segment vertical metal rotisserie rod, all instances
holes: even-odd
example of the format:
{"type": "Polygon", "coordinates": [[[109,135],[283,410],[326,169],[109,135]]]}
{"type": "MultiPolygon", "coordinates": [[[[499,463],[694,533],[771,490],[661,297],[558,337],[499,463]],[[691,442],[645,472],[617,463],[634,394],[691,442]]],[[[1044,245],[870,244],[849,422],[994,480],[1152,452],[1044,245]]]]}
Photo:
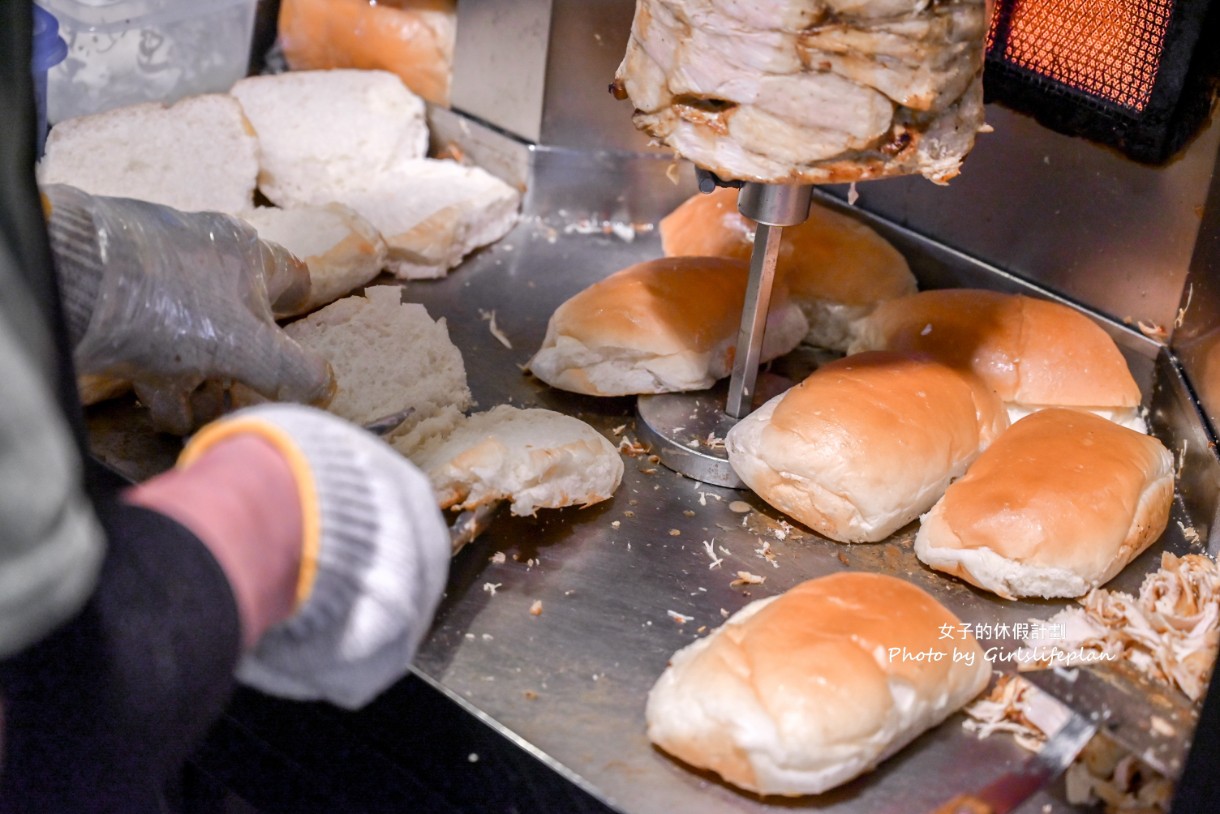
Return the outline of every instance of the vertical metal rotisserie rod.
{"type": "Polygon", "coordinates": [[[750,274],[740,328],[739,329],[725,412],[734,418],[743,418],[751,410],[774,280],[783,227],[758,223],[750,263],[750,274]]]}
{"type": "Polygon", "coordinates": [[[725,412],[733,418],[742,418],[751,411],[782,234],[783,227],[799,224],[807,219],[812,197],[812,186],[745,183],[739,194],[738,206],[741,213],[757,222],[754,245],[751,256],[750,273],[742,319],[737,341],[725,412]]]}

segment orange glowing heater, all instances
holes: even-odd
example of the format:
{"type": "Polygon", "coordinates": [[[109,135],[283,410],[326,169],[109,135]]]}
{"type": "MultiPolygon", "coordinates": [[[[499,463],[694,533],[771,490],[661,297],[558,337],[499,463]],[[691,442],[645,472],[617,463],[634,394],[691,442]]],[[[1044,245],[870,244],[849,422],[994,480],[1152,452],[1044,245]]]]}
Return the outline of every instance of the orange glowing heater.
{"type": "Polygon", "coordinates": [[[999,0],[988,33],[986,88],[989,101],[997,101],[1031,114],[1048,127],[1115,146],[1139,161],[1162,163],[1181,147],[1206,119],[1215,90],[1220,47],[1217,35],[1220,0],[999,0]]]}

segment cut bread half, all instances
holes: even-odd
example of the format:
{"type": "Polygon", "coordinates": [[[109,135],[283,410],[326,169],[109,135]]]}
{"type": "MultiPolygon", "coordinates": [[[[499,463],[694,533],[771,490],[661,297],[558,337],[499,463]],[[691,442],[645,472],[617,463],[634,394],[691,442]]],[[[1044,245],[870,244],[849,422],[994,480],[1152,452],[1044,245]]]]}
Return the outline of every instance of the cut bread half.
{"type": "Polygon", "coordinates": [[[424,157],[429,146],[424,101],[408,90],[397,76],[386,71],[338,70],[299,71],[251,77],[238,81],[230,91],[244,110],[258,137],[261,153],[258,186],[264,195],[275,204],[286,207],[342,201],[335,193],[364,189],[376,182],[382,174],[403,162],[424,157]]]}
{"type": "Polygon", "coordinates": [[[402,163],[360,187],[346,187],[333,189],[333,198],[357,211],[378,229],[388,245],[386,267],[398,277],[406,279],[442,277],[472,251],[500,239],[511,230],[517,221],[520,196],[518,190],[482,169],[447,160],[421,159],[402,163]]]}
{"type": "Polygon", "coordinates": [[[537,509],[593,504],[610,498],[621,482],[624,467],[617,449],[602,435],[582,420],[544,409],[524,409],[503,405],[471,416],[444,439],[434,438],[415,451],[404,442],[394,444],[429,475],[442,508],[472,509],[490,502],[509,500],[514,515],[533,515],[537,509]]]}
{"type": "Polygon", "coordinates": [[[37,171],[40,184],[66,184],[97,195],[133,198],[162,204],[184,211],[215,211],[233,213],[251,208],[258,171],[258,142],[239,104],[227,94],[207,94],[185,98],[170,106],[154,103],[139,104],[59,122],[50,132],[37,171]]]}
{"type": "Polygon", "coordinates": [[[305,262],[309,270],[310,290],[309,297],[295,313],[308,313],[345,295],[375,278],[383,266],[387,250],[384,240],[370,223],[354,211],[340,204],[333,203],[323,206],[309,206],[285,209],[273,207],[262,207],[241,213],[240,217],[256,229],[260,238],[280,245],[305,262]]]}
{"type": "Polygon", "coordinates": [[[369,287],[364,294],[346,297],[285,327],[288,334],[305,348],[318,353],[331,363],[336,379],[336,392],[327,410],[360,426],[410,408],[412,412],[395,428],[386,433],[388,439],[402,438],[407,448],[417,446],[419,439],[448,434],[459,425],[471,400],[463,359],[457,347],[450,341],[445,319],[433,320],[422,305],[401,302],[402,289],[398,285],[369,287]]]}

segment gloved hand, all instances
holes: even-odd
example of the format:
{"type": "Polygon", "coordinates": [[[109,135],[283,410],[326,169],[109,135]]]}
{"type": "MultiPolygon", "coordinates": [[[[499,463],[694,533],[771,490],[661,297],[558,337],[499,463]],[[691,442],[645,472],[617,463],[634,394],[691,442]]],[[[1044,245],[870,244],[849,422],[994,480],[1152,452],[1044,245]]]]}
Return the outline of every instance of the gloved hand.
{"type": "Polygon", "coordinates": [[[427,476],[374,435],[327,413],[301,405],[267,404],[241,410],[202,429],[187,445],[180,463],[189,464],[214,444],[236,434],[252,432],[274,445],[290,464],[298,484],[305,530],[296,611],[290,619],[268,630],[238,666],[237,679],[269,694],[300,700],[324,699],[350,710],[364,705],[406,672],[444,589],[450,557],[450,536],[427,476]]]}
{"type": "Polygon", "coordinates": [[[195,416],[190,395],[204,382],[236,381],[270,400],[325,404],[333,393],[333,373],[325,360],[303,349],[274,323],[273,305],[286,314],[309,297],[309,280],[306,266],[281,247],[259,240],[255,230],[240,220],[220,213],[186,213],[151,203],[127,199],[92,196],[69,186],[49,185],[44,190],[49,233],[78,374],[132,381],[158,428],[182,434],[215,415],[195,416]]]}

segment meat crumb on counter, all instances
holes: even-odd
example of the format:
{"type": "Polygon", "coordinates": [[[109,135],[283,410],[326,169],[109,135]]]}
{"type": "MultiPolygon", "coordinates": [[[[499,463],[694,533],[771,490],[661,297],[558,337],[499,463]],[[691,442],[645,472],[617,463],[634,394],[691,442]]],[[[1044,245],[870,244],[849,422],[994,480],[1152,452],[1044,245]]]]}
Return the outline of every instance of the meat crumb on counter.
{"type": "Polygon", "coordinates": [[[739,587],[743,585],[760,585],[764,583],[766,578],[751,573],[747,571],[736,571],[737,578],[730,583],[730,587],[739,587]]]}
{"type": "Polygon", "coordinates": [[[667,610],[667,615],[679,625],[683,625],[687,622],[692,620],[694,618],[671,610],[667,610]]]}

